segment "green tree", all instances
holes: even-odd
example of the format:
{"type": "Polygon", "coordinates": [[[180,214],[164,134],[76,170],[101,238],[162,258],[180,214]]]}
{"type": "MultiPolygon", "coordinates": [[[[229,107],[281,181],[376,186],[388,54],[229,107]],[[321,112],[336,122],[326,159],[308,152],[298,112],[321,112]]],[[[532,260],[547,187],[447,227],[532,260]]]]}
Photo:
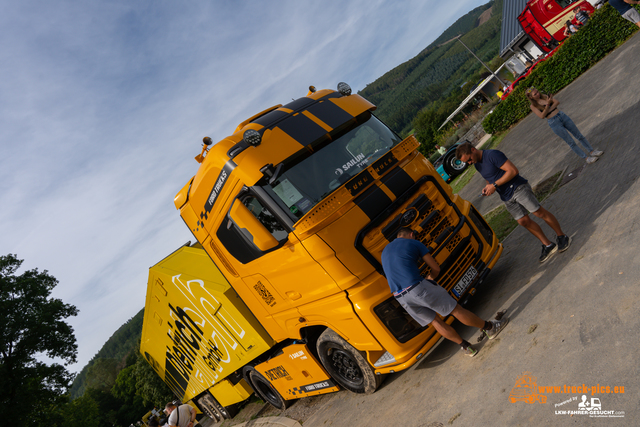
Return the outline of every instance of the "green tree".
{"type": "Polygon", "coordinates": [[[46,271],[40,272],[36,269],[26,271],[19,275],[15,275],[22,263],[15,255],[0,256],[0,324],[4,325],[0,340],[0,403],[11,412],[11,424],[24,426],[41,425],[50,409],[60,403],[73,377],[60,363],[46,363],[42,361],[42,356],[68,364],[76,361],[77,346],[72,327],[65,322],[66,318],[77,315],[78,311],[75,306],[63,303],[60,299],[50,298],[50,293],[59,282],[46,271]]]}
{"type": "Polygon", "coordinates": [[[85,395],[72,401],[59,409],[65,422],[56,425],[68,427],[78,427],[97,426],[101,415],[101,411],[98,403],[88,393],[85,395]]]}
{"type": "Polygon", "coordinates": [[[120,405],[116,418],[116,425],[124,426],[128,425],[133,420],[138,420],[154,406],[162,407],[169,401],[174,399],[172,392],[154,371],[142,356],[138,354],[132,353],[133,357],[127,357],[127,361],[128,366],[119,372],[111,392],[113,396],[119,399],[120,405]]]}
{"type": "Polygon", "coordinates": [[[421,149],[424,150],[424,154],[428,154],[434,150],[436,143],[436,136],[438,133],[438,129],[443,120],[441,115],[434,109],[426,109],[419,112],[413,122],[413,127],[415,131],[417,139],[422,143],[421,149]]]}
{"type": "Polygon", "coordinates": [[[102,390],[110,390],[115,383],[116,377],[121,367],[119,361],[115,359],[99,358],[89,368],[87,375],[87,388],[92,388],[102,390]]]}
{"type": "Polygon", "coordinates": [[[164,407],[165,404],[175,398],[173,393],[160,377],[143,357],[139,355],[135,367],[135,371],[137,392],[142,398],[145,405],[164,407]]]}

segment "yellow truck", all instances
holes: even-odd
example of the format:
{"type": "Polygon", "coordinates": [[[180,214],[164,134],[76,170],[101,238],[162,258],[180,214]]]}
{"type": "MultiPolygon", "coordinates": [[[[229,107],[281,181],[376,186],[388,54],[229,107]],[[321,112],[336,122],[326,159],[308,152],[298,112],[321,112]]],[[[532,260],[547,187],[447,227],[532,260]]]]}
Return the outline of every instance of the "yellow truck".
{"type": "MultiPolygon", "coordinates": [[[[380,263],[381,252],[400,227],[411,227],[442,267],[438,282],[462,305],[477,291],[502,253],[502,246],[487,223],[470,203],[453,194],[432,166],[417,150],[419,143],[412,135],[402,140],[373,114],[376,107],[340,82],[337,91],[310,89],[308,95],[284,105],[276,105],[240,123],[233,134],[214,144],[205,136],[201,154],[195,157],[201,167],[175,197],[174,203],[199,245],[186,246],[151,268],[140,352],[182,401],[192,400],[204,413],[231,417],[235,405],[254,392],[277,408],[284,408],[291,399],[345,389],[358,393],[374,393],[385,374],[401,371],[415,364],[441,338],[431,326],[420,327],[392,297],[380,263]]],[[[421,265],[422,274],[428,274],[428,266],[421,265]]]]}

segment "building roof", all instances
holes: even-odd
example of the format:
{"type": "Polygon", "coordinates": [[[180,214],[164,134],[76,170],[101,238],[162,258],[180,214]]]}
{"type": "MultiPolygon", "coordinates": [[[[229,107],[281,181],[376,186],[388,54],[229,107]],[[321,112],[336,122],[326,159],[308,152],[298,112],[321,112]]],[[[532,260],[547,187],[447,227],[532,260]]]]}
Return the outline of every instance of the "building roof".
{"type": "Polygon", "coordinates": [[[480,83],[477,86],[470,94],[459,106],[445,121],[438,129],[439,131],[443,127],[457,114],[483,89],[490,81],[494,79],[495,75],[505,66],[504,62],[495,72],[487,77],[480,83]]]}
{"type": "Polygon", "coordinates": [[[525,8],[527,0],[506,0],[503,2],[502,23],[500,45],[500,57],[504,56],[513,45],[522,38],[524,32],[517,18],[525,8]]]}

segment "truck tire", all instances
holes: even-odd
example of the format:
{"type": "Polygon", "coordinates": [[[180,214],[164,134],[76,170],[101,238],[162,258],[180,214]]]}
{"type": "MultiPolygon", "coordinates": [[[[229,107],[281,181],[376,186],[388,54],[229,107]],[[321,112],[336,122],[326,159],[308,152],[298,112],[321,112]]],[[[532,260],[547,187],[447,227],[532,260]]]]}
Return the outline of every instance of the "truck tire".
{"type": "Polygon", "coordinates": [[[249,379],[249,383],[261,399],[278,409],[283,410],[287,408],[291,402],[290,400],[286,400],[261,373],[251,366],[243,368],[243,375],[246,371],[246,377],[249,379]]]}
{"type": "Polygon", "coordinates": [[[229,407],[224,407],[208,392],[206,392],[196,400],[196,402],[201,411],[214,421],[219,422],[224,420],[233,418],[237,413],[236,404],[229,407]]]}
{"type": "Polygon", "coordinates": [[[376,391],[382,380],[382,376],[376,375],[371,366],[358,350],[357,350],[331,329],[326,329],[319,337],[316,345],[319,357],[322,364],[334,380],[344,388],[355,393],[370,394],[376,391]]]}
{"type": "Polygon", "coordinates": [[[451,151],[446,154],[443,162],[443,166],[448,175],[452,177],[456,177],[462,173],[467,168],[467,164],[457,159],[455,155],[455,151],[451,151]]]}
{"type": "Polygon", "coordinates": [[[239,413],[238,408],[239,404],[232,404],[234,405],[226,406],[222,406],[227,415],[227,419],[232,419],[239,413]]]}

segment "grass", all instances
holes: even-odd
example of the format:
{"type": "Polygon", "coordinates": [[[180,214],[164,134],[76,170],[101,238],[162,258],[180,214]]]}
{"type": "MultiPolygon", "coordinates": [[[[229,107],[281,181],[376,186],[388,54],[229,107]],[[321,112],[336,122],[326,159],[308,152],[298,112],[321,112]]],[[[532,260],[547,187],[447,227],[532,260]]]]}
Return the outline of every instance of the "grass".
{"type": "MultiPolygon", "coordinates": [[[[518,225],[517,221],[513,219],[511,215],[506,209],[504,205],[502,205],[483,216],[490,226],[494,231],[499,241],[503,241],[518,225]]],[[[558,172],[536,186],[533,190],[536,197],[541,203],[559,188],[559,178],[563,172],[558,172]]]]}
{"type": "MultiPolygon", "coordinates": [[[[476,171],[474,167],[469,167],[463,174],[457,177],[450,183],[453,193],[456,194],[460,191],[467,185],[472,178],[476,171]]],[[[508,131],[504,131],[492,136],[488,142],[481,149],[495,149],[500,143],[508,133],[508,131]]]]}
{"type": "Polygon", "coordinates": [[[516,228],[518,224],[507,210],[504,205],[500,205],[500,206],[483,216],[489,225],[494,231],[499,241],[502,241],[516,228]]]}
{"type": "Polygon", "coordinates": [[[503,131],[505,132],[500,132],[494,135],[490,138],[489,142],[482,147],[480,148],[485,149],[495,149],[501,142],[508,133],[508,131],[503,131]]]}
{"type": "Polygon", "coordinates": [[[453,194],[456,194],[464,188],[472,178],[476,171],[475,167],[468,167],[465,172],[461,175],[455,178],[450,184],[451,188],[452,188],[453,194]]]}
{"type": "Polygon", "coordinates": [[[559,189],[560,183],[559,179],[562,172],[558,172],[552,176],[539,184],[533,189],[536,196],[541,203],[549,196],[559,189]]]}

